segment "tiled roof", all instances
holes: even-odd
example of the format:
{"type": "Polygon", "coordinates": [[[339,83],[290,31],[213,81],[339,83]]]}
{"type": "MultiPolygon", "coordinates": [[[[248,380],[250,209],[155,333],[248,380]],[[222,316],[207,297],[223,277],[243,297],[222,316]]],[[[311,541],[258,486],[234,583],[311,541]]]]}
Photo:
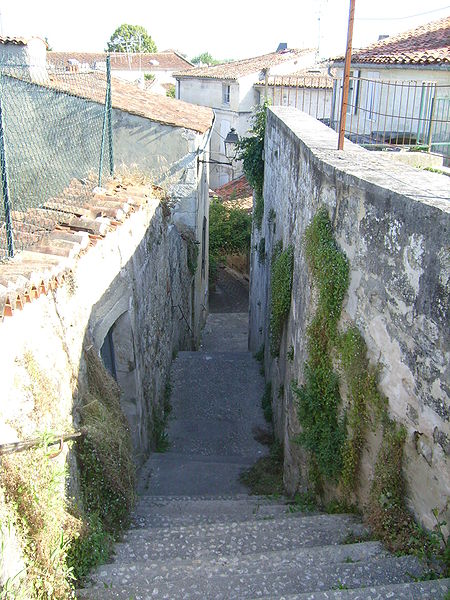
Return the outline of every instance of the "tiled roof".
{"type": "MultiPolygon", "coordinates": [[[[333,87],[333,78],[326,73],[313,73],[307,70],[301,70],[303,71],[298,71],[289,75],[278,76],[270,76],[268,80],[268,85],[270,86],[297,87],[319,89],[329,89],[333,87]]],[[[262,86],[262,87],[266,84],[262,81],[255,85],[262,86]]]]}
{"type": "Polygon", "coordinates": [[[43,38],[35,37],[28,38],[22,37],[21,37],[0,36],[0,44],[26,45],[27,45],[30,40],[33,39],[39,39],[45,43],[42,39],[43,38]]]}
{"type": "MultiPolygon", "coordinates": [[[[152,93],[146,90],[140,90],[137,86],[119,79],[112,77],[112,107],[164,124],[188,129],[204,133],[211,127],[213,119],[213,111],[208,107],[194,105],[183,101],[152,93]]],[[[51,74],[49,84],[45,84],[53,88],[81,97],[104,103],[105,95],[105,74],[95,72],[86,74],[78,73],[51,74]],[[85,84],[88,78],[89,85],[85,84]]]]}
{"type": "Polygon", "coordinates": [[[278,65],[288,61],[294,61],[304,55],[314,51],[310,49],[303,49],[301,50],[294,49],[285,51],[272,53],[252,58],[246,59],[204,67],[195,67],[184,72],[174,74],[175,77],[186,78],[196,77],[205,78],[235,80],[244,76],[259,72],[263,69],[278,65]]]}
{"type": "MultiPolygon", "coordinates": [[[[384,39],[365,48],[354,51],[352,55],[352,62],[356,64],[363,63],[388,64],[431,65],[450,64],[450,16],[425,24],[411,30],[384,39]]],[[[343,61],[344,57],[333,59],[337,62],[343,61]]]]}
{"type": "MultiPolygon", "coordinates": [[[[102,239],[109,232],[115,229],[132,213],[148,202],[150,197],[155,197],[152,186],[123,181],[119,178],[111,181],[103,188],[92,191],[92,182],[82,183],[77,179],[57,198],[47,202],[43,209],[34,209],[30,212],[39,212],[39,222],[47,221],[54,224],[46,236],[27,250],[19,253],[10,261],[0,264],[0,322],[6,317],[12,316],[15,311],[23,309],[26,304],[61,285],[70,273],[78,256],[102,239]],[[67,196],[72,199],[69,204],[66,200],[67,196]],[[55,221],[56,211],[59,217],[55,221]]],[[[16,223],[23,223],[24,236],[36,220],[36,215],[29,212],[19,213],[15,210],[16,232],[16,240],[20,240],[20,229],[16,223]]]]}
{"type": "MultiPolygon", "coordinates": [[[[179,71],[192,68],[192,63],[174,51],[167,51],[156,53],[110,53],[111,59],[111,69],[116,70],[158,71],[165,70],[179,71]]],[[[47,59],[48,63],[58,66],[63,65],[67,65],[69,60],[75,59],[82,64],[88,64],[92,69],[97,62],[106,62],[106,53],[70,52],[57,52],[51,51],[47,53],[47,59]]]]}
{"type": "Polygon", "coordinates": [[[244,175],[241,177],[231,181],[214,190],[213,195],[219,197],[225,205],[232,207],[237,207],[242,208],[251,212],[253,204],[253,190],[244,175]]]}

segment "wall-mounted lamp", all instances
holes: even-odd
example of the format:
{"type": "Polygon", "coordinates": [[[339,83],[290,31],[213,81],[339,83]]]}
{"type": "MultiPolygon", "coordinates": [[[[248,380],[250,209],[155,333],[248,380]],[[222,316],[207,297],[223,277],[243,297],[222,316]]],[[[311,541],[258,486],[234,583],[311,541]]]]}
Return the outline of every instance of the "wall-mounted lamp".
{"type": "Polygon", "coordinates": [[[238,147],[239,137],[234,128],[231,128],[224,140],[225,151],[225,155],[230,162],[218,161],[214,159],[207,160],[199,159],[199,162],[204,163],[225,165],[229,166],[233,166],[233,162],[236,158],[238,147]]]}
{"type": "Polygon", "coordinates": [[[239,137],[234,128],[231,128],[226,137],[224,141],[225,150],[225,154],[228,159],[232,162],[236,158],[237,150],[237,146],[239,141],[239,137]]]}

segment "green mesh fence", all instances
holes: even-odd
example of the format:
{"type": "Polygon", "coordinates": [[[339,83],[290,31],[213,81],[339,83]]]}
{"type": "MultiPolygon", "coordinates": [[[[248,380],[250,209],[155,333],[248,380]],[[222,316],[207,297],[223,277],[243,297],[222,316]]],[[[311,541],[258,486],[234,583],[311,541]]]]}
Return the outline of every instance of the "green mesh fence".
{"type": "Polygon", "coordinates": [[[106,72],[81,72],[71,65],[33,67],[11,64],[0,65],[0,164],[1,168],[0,233],[0,260],[8,259],[19,251],[29,248],[55,227],[63,214],[70,212],[72,206],[82,207],[96,186],[105,181],[112,173],[113,161],[111,111],[111,89],[108,60],[106,72]]]}

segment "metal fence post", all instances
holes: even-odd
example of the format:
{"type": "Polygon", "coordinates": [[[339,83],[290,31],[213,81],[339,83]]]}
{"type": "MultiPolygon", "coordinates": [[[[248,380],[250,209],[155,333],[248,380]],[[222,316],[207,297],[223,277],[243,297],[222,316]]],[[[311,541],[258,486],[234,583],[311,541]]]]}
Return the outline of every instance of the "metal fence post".
{"type": "Polygon", "coordinates": [[[8,257],[14,257],[14,240],[10,197],[8,179],[8,173],[6,157],[6,146],[5,133],[4,112],[1,79],[0,82],[0,161],[1,181],[4,206],[6,231],[7,249],[7,253],[8,257]]]}
{"type": "Polygon", "coordinates": [[[106,132],[108,120],[108,109],[110,101],[110,57],[111,56],[107,55],[106,60],[106,87],[105,102],[103,118],[102,136],[101,141],[100,155],[99,168],[98,183],[98,187],[101,187],[102,180],[102,176],[104,153],[105,144],[106,136],[106,132]]]}
{"type": "Polygon", "coordinates": [[[111,74],[110,55],[107,55],[106,65],[107,71],[107,91],[108,105],[107,109],[108,113],[108,135],[109,147],[110,169],[110,175],[112,176],[114,173],[114,163],[113,142],[112,119],[112,97],[111,74]]]}

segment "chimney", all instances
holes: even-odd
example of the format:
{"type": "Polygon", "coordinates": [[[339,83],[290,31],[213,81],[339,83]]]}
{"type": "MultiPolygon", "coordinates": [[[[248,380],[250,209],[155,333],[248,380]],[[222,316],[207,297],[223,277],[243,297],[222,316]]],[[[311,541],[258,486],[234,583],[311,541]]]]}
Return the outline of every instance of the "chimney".
{"type": "Polygon", "coordinates": [[[279,43],[278,47],[277,48],[276,52],[279,53],[286,51],[288,48],[287,43],[279,43]]]}

